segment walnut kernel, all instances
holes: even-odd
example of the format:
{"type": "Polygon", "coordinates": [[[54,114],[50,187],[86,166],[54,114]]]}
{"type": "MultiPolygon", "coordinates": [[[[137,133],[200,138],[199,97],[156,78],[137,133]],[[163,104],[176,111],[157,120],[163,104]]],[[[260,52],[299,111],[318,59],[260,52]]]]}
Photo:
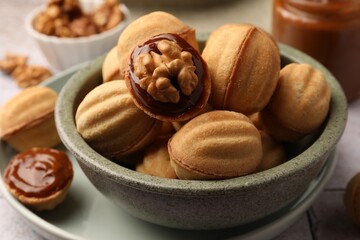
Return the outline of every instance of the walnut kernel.
{"type": "Polygon", "coordinates": [[[91,20],[89,17],[85,16],[76,19],[70,23],[70,29],[75,35],[76,36],[80,37],[92,35],[97,33],[96,26],[91,20]]]}
{"type": "Polygon", "coordinates": [[[52,76],[52,74],[47,68],[40,66],[22,66],[24,67],[19,67],[15,69],[15,70],[12,74],[12,76],[15,80],[18,86],[22,88],[28,88],[28,87],[37,85],[52,76]]]}
{"type": "Polygon", "coordinates": [[[50,16],[44,12],[42,12],[35,17],[34,22],[34,26],[35,30],[46,35],[53,35],[54,33],[55,25],[54,27],[54,22],[50,16]]]}
{"type": "Polygon", "coordinates": [[[12,53],[7,53],[4,60],[0,60],[0,70],[9,75],[15,80],[17,85],[22,88],[25,88],[36,85],[53,75],[47,68],[39,66],[29,65],[27,64],[28,58],[27,56],[11,54],[12,53]]]}
{"type": "Polygon", "coordinates": [[[6,59],[0,60],[0,70],[7,74],[11,74],[17,67],[26,65],[28,58],[27,56],[17,55],[12,54],[10,53],[6,53],[5,58],[6,59]]]}
{"type": "Polygon", "coordinates": [[[193,92],[197,85],[199,80],[195,72],[196,67],[194,65],[191,53],[186,51],[182,51],[179,45],[174,42],[167,40],[163,40],[158,43],[157,47],[161,54],[153,52],[141,54],[135,61],[134,66],[134,71],[136,75],[140,80],[140,87],[144,89],[157,101],[165,102],[178,103],[180,99],[180,90],[183,95],[189,96],[193,92]],[[178,85],[178,90],[176,85],[178,85]]]}
{"type": "Polygon", "coordinates": [[[114,27],[123,20],[123,15],[121,11],[118,6],[118,2],[115,0],[106,0],[103,5],[102,5],[97,9],[95,11],[92,18],[101,33],[102,32],[108,30],[114,27]]]}
{"type": "Polygon", "coordinates": [[[46,9],[38,14],[35,18],[33,23],[35,30],[46,35],[60,37],[82,37],[100,33],[114,27],[123,20],[123,15],[116,0],[107,0],[98,8],[92,13],[84,13],[81,8],[79,0],[49,0],[46,9]]]}

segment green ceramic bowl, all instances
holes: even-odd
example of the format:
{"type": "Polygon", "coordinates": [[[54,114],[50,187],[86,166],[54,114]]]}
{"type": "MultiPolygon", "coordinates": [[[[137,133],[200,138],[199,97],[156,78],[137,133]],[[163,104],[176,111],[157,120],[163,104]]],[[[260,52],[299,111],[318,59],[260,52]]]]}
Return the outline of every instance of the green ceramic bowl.
{"type": "Polygon", "coordinates": [[[165,179],[139,173],[113,162],[94,151],[81,137],[76,130],[74,115],[79,104],[86,94],[102,82],[101,75],[101,68],[104,57],[99,58],[90,63],[71,78],[60,92],[55,114],[58,132],[64,144],[75,157],[87,177],[100,192],[133,215],[144,220],[160,225],[184,229],[217,229],[238,226],[258,220],[286,206],[303,193],[325,164],[329,153],[334,150],[345,128],[347,115],[347,102],[341,87],[329,71],[313,59],[294,49],[280,44],[282,66],[293,62],[310,64],[324,72],[332,90],[331,107],[328,117],[320,131],[289,147],[289,151],[294,157],[286,163],[266,171],[232,179],[212,181],[200,181],[165,179]]]}

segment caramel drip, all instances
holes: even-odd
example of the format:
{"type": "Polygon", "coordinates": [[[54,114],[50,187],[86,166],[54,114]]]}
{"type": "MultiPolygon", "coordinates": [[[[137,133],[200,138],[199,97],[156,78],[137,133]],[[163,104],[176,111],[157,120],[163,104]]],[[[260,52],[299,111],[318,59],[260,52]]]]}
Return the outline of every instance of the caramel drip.
{"type": "Polygon", "coordinates": [[[4,178],[5,183],[12,189],[13,189],[20,194],[27,197],[47,197],[64,188],[73,177],[73,172],[72,165],[66,154],[60,151],[54,149],[34,148],[18,154],[12,159],[5,171],[4,178]]]}

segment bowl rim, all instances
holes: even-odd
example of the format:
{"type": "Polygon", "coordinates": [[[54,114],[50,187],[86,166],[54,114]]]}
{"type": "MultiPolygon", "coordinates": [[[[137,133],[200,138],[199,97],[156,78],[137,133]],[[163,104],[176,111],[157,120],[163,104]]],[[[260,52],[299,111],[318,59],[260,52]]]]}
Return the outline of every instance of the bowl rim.
{"type": "Polygon", "coordinates": [[[130,18],[130,12],[128,8],[125,4],[121,3],[120,2],[119,6],[124,16],[123,20],[115,27],[103,32],[84,37],[80,37],[72,38],[65,37],[61,38],[56,36],[50,36],[39,32],[34,29],[33,25],[33,21],[36,16],[42,11],[46,8],[46,5],[41,5],[35,8],[26,15],[25,22],[25,28],[29,35],[31,35],[33,38],[41,40],[45,42],[51,42],[55,44],[64,44],[68,45],[73,44],[80,44],[93,42],[97,41],[101,41],[106,38],[115,34],[122,30],[128,23],[130,18]]]}
{"type": "Polygon", "coordinates": [[[238,193],[239,190],[248,191],[265,183],[270,184],[290,176],[300,169],[305,171],[316,163],[313,159],[319,159],[333,151],[345,128],[347,117],[347,101],[344,93],[340,85],[333,75],[321,64],[309,56],[289,46],[279,43],[280,55],[294,62],[301,63],[307,63],[321,70],[326,76],[332,90],[330,110],[328,116],[326,126],[315,142],[300,154],[288,161],[278,166],[265,171],[234,178],[221,180],[191,180],[169,179],[152,176],[137,172],[122,166],[100,155],[87,144],[76,130],[74,118],[75,111],[72,104],[81,88],[86,81],[86,76],[92,76],[100,73],[104,56],[98,58],[90,63],[70,78],[61,91],[55,109],[55,120],[59,135],[63,143],[79,162],[89,168],[93,171],[101,174],[105,177],[120,184],[145,191],[155,192],[163,194],[180,195],[192,196],[193,195],[206,195],[233,194],[238,193]]]}

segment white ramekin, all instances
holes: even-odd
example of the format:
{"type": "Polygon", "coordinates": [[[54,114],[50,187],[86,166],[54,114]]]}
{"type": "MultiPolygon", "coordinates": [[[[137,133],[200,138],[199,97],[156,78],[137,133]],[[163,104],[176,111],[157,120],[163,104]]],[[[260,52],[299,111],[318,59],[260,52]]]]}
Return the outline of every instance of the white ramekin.
{"type": "MultiPolygon", "coordinates": [[[[125,4],[118,5],[124,14],[124,18],[122,22],[115,27],[107,31],[86,37],[72,38],[61,38],[53,36],[50,36],[40,33],[34,29],[33,24],[34,19],[41,11],[45,9],[45,6],[40,6],[36,8],[27,15],[25,22],[25,27],[27,32],[34,40],[51,66],[58,70],[63,70],[78,64],[95,58],[111,50],[117,43],[119,36],[123,30],[128,24],[130,16],[130,13],[125,4]]],[[[89,1],[81,1],[82,6],[85,10],[93,7],[88,5],[89,1]]]]}

